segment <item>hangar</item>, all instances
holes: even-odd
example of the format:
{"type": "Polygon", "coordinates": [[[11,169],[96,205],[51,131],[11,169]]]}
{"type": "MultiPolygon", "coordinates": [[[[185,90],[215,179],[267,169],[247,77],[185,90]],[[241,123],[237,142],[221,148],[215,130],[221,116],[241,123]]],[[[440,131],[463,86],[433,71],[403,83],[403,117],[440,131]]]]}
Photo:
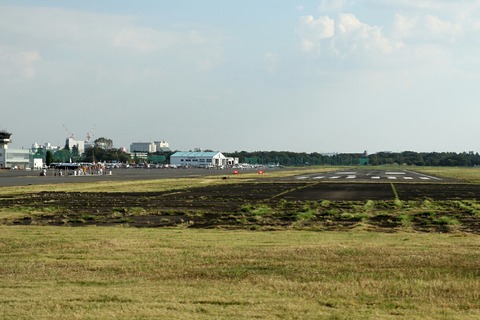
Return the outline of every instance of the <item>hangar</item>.
{"type": "Polygon", "coordinates": [[[215,151],[208,151],[206,152],[176,152],[170,156],[170,164],[173,165],[180,166],[203,167],[224,167],[229,165],[228,158],[224,156],[221,152],[215,151]]]}

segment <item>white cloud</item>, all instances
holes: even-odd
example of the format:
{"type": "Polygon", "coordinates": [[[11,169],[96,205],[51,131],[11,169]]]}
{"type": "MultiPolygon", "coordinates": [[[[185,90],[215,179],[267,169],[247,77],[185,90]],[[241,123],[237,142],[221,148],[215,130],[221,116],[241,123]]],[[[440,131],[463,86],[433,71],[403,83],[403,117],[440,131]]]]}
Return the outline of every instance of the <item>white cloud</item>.
{"type": "MultiPolygon", "coordinates": [[[[165,61],[173,58],[177,62],[201,72],[212,69],[223,61],[221,48],[222,38],[216,30],[204,29],[192,29],[185,26],[143,26],[138,18],[130,16],[94,13],[52,8],[0,6],[0,36],[4,46],[15,49],[7,54],[3,51],[0,63],[16,66],[16,75],[22,73],[26,78],[35,76],[34,64],[41,58],[50,67],[62,64],[84,69],[86,64],[95,65],[106,65],[120,62],[124,65],[131,64],[143,69],[145,65],[154,61],[159,65],[170,67],[165,61]],[[22,56],[22,53],[37,53],[37,58],[31,55],[22,56]]],[[[13,66],[3,67],[0,73],[2,77],[14,76],[13,66]]]]}
{"type": "MultiPolygon", "coordinates": [[[[466,67],[467,60],[471,65],[472,60],[480,61],[480,47],[476,44],[480,43],[480,0],[470,1],[413,1],[408,0],[392,1],[366,0],[365,5],[369,8],[376,9],[380,8],[382,15],[379,21],[383,22],[378,25],[358,19],[360,13],[343,13],[315,18],[311,16],[301,16],[298,31],[302,51],[325,61],[325,58],[347,61],[362,66],[388,65],[394,67],[423,68],[428,65],[433,66],[466,67]],[[392,18],[391,22],[387,20],[389,13],[392,18]]],[[[333,6],[340,7],[341,2],[328,2],[333,6]]],[[[373,14],[370,19],[377,17],[373,14]]]]}
{"type": "Polygon", "coordinates": [[[415,31],[415,29],[418,23],[418,18],[414,18],[401,14],[396,13],[393,25],[393,34],[398,38],[403,38],[411,36],[415,31]]]}
{"type": "Polygon", "coordinates": [[[17,51],[12,49],[0,48],[0,76],[11,79],[34,79],[36,72],[35,68],[37,64],[41,59],[41,57],[39,53],[35,51],[17,51]]]}
{"type": "Polygon", "coordinates": [[[458,16],[450,17],[447,19],[431,14],[425,14],[423,15],[417,14],[410,16],[403,14],[396,14],[391,34],[395,38],[405,42],[420,43],[443,43],[444,46],[449,46],[451,42],[461,41],[468,36],[470,40],[479,37],[478,30],[479,20],[476,20],[458,16]]]}
{"type": "Polygon", "coordinates": [[[388,39],[383,35],[382,28],[377,26],[371,26],[360,21],[352,14],[339,14],[339,21],[336,28],[340,31],[339,34],[340,41],[344,43],[346,50],[348,47],[363,51],[375,52],[378,51],[382,53],[390,53],[395,49],[401,47],[401,45],[395,43],[388,39]]]}
{"type": "Polygon", "coordinates": [[[307,52],[317,49],[319,51],[322,40],[326,39],[331,38],[335,35],[335,25],[334,20],[327,16],[320,17],[316,19],[311,15],[300,17],[300,27],[299,32],[302,38],[302,49],[307,52]]]}
{"type": "Polygon", "coordinates": [[[339,14],[337,21],[327,16],[320,17],[315,19],[311,16],[304,16],[300,18],[300,27],[299,32],[301,39],[302,49],[306,52],[321,52],[322,47],[327,47],[329,53],[339,57],[345,57],[351,55],[360,55],[381,53],[386,54],[391,52],[401,47],[401,43],[396,43],[388,39],[383,35],[382,28],[377,26],[371,26],[362,22],[352,14],[339,14]]]}
{"type": "Polygon", "coordinates": [[[171,33],[157,31],[150,28],[141,28],[133,26],[128,26],[122,30],[109,36],[112,40],[112,44],[119,47],[133,50],[140,53],[149,53],[170,48],[176,44],[176,39],[171,33]]]}

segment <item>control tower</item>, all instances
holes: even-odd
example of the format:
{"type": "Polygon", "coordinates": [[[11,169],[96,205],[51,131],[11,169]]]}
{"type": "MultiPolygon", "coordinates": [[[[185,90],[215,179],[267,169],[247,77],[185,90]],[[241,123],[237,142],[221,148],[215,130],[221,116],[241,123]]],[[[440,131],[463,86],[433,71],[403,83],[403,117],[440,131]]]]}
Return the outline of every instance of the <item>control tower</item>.
{"type": "Polygon", "coordinates": [[[10,139],[11,133],[1,130],[0,131],[0,168],[5,168],[6,166],[7,155],[6,155],[8,148],[8,144],[10,143],[10,139]]]}

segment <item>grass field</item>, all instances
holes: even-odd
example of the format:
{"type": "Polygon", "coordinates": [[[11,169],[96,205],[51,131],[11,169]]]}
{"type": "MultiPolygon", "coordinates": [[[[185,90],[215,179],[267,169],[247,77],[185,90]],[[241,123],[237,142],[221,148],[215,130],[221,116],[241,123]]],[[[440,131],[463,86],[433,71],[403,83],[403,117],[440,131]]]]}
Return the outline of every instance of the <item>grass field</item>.
{"type": "Polygon", "coordinates": [[[110,228],[0,227],[0,319],[11,319],[259,319],[479,319],[480,312],[480,238],[476,236],[407,233],[403,234],[316,232],[293,231],[267,232],[204,230],[110,228]]]}

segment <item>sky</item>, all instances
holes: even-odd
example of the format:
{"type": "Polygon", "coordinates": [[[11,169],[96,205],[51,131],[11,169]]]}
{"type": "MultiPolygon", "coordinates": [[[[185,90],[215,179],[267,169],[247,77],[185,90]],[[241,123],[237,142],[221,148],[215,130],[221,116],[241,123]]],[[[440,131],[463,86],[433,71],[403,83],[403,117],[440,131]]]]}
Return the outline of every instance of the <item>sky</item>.
{"type": "Polygon", "coordinates": [[[480,0],[321,0],[309,1],[265,0],[226,1],[222,0],[140,0],[136,1],[114,0],[92,1],[0,0],[0,128],[12,133],[11,148],[28,148],[36,142],[63,146],[68,135],[82,141],[88,137],[112,139],[115,147],[129,147],[132,142],[168,141],[172,150],[210,149],[226,152],[243,151],[346,152],[412,151],[423,152],[480,152],[480,0]]]}

